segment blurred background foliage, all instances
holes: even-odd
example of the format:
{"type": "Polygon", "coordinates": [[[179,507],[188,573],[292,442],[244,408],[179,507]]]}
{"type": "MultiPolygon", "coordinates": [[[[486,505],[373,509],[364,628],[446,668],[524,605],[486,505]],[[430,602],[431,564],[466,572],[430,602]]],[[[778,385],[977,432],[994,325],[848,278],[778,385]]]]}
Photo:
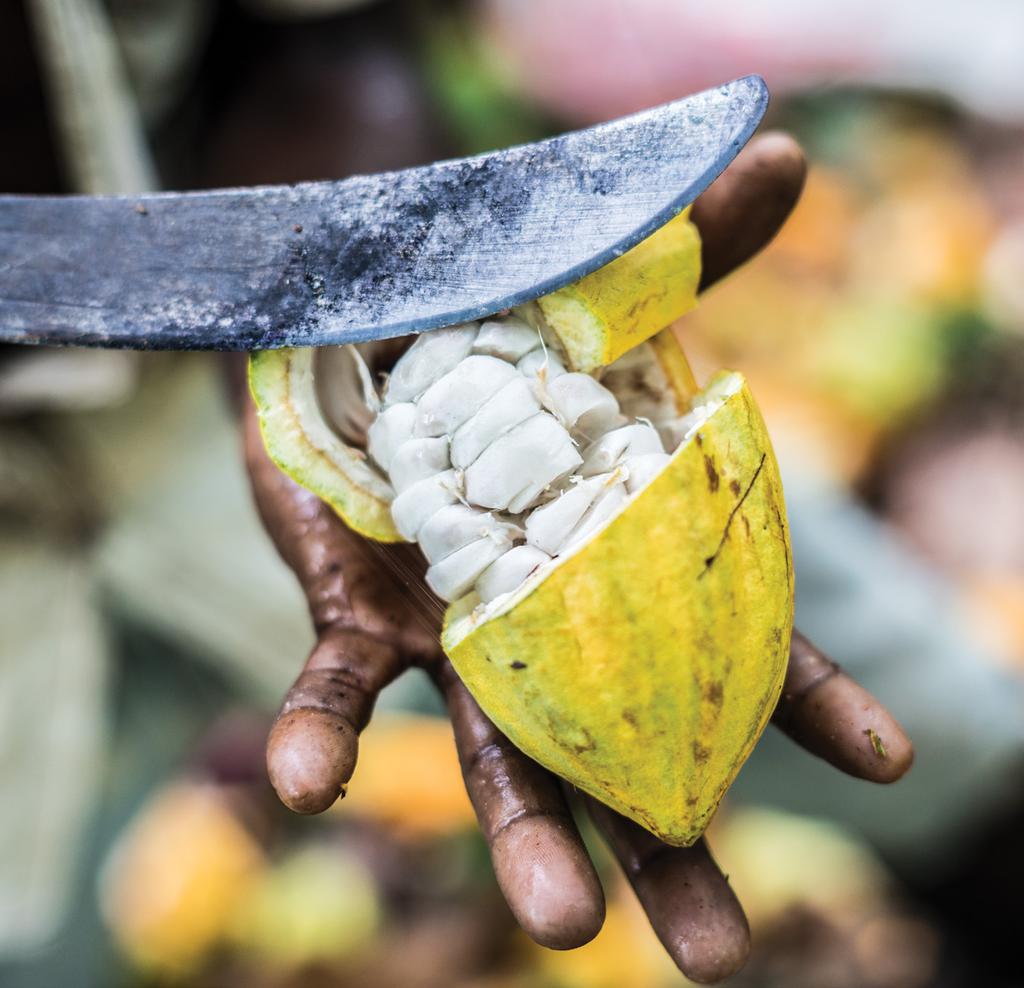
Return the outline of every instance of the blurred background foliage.
{"type": "MultiPolygon", "coordinates": [[[[776,93],[768,124],[795,132],[813,161],[805,197],[779,239],[740,275],[715,288],[677,329],[702,374],[724,364],[746,372],[765,410],[785,471],[796,555],[799,623],[894,708],[917,742],[918,764],[905,782],[885,792],[835,775],[776,736],[761,744],[713,826],[712,845],[750,913],[756,948],[737,985],[833,988],[1019,985],[1019,897],[1024,874],[1024,690],[1024,39],[1024,9],[1013,0],[957,4],[724,0],[712,6],[680,0],[380,0],[9,0],[0,7],[0,187],[6,192],[118,192],[338,177],[531,140],[758,71],[776,93]]],[[[563,955],[539,949],[518,932],[499,896],[459,778],[448,729],[423,678],[413,673],[386,692],[346,800],[321,819],[293,819],[273,801],[261,754],[269,717],[312,641],[300,595],[261,531],[250,502],[220,360],[215,356],[21,351],[0,351],[0,983],[16,988],[141,986],[571,988],[654,988],[680,982],[595,840],[610,902],[605,929],[590,946],[563,955]]]]}

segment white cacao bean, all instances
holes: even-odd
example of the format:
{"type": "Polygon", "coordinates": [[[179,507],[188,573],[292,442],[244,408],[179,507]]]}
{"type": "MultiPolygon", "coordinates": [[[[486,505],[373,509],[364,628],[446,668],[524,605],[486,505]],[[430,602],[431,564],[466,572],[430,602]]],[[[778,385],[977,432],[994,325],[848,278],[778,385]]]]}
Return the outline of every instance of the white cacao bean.
{"type": "Polygon", "coordinates": [[[507,510],[513,513],[523,510],[548,486],[577,467],[582,461],[567,431],[549,414],[540,412],[523,422],[492,443],[465,472],[466,497],[470,502],[490,509],[507,510]]]}
{"type": "Polygon", "coordinates": [[[412,434],[416,417],[416,405],[410,402],[404,402],[386,407],[368,428],[367,435],[368,453],[377,464],[386,472],[390,471],[391,462],[395,452],[412,434]]]}
{"type": "Polygon", "coordinates": [[[391,510],[392,518],[400,534],[409,541],[416,541],[421,528],[432,515],[443,507],[459,502],[459,478],[454,470],[449,470],[440,474],[418,481],[400,494],[392,501],[391,510]]]}
{"type": "Polygon", "coordinates": [[[531,379],[539,377],[546,381],[551,381],[561,375],[566,373],[566,368],[560,359],[548,348],[538,348],[528,353],[517,362],[516,367],[520,373],[531,379]]]}
{"type": "Polygon", "coordinates": [[[469,323],[461,325],[422,333],[396,363],[391,372],[385,392],[385,398],[388,404],[413,400],[470,354],[478,329],[478,323],[469,323]]]}
{"type": "Polygon", "coordinates": [[[614,482],[614,474],[593,477],[577,482],[553,500],[536,508],[525,520],[526,541],[549,554],[555,554],[597,497],[614,482]]]}
{"type": "Polygon", "coordinates": [[[642,455],[649,453],[664,452],[662,441],[656,429],[648,423],[638,422],[612,430],[586,448],[583,455],[583,464],[579,472],[581,476],[587,477],[610,471],[626,456],[642,455]]]}
{"type": "Polygon", "coordinates": [[[514,363],[531,351],[541,346],[541,338],[539,332],[520,319],[511,316],[500,320],[489,320],[482,323],[473,348],[473,352],[493,356],[514,363]]]}
{"type": "Polygon", "coordinates": [[[445,436],[435,438],[411,438],[398,447],[392,459],[390,470],[391,483],[399,495],[418,481],[440,473],[449,468],[449,441],[445,436]]]}
{"type": "Polygon", "coordinates": [[[451,455],[453,465],[460,469],[465,469],[477,459],[484,449],[505,433],[540,411],[540,405],[535,397],[528,381],[519,374],[492,397],[471,417],[458,428],[452,438],[451,455]]]}
{"type": "Polygon", "coordinates": [[[419,531],[418,540],[421,549],[430,563],[439,562],[455,551],[483,537],[488,537],[509,547],[523,534],[519,527],[496,518],[494,514],[465,504],[457,503],[442,508],[432,515],[419,531]]]}
{"type": "Polygon", "coordinates": [[[669,453],[648,453],[626,457],[623,461],[623,465],[626,469],[628,474],[626,485],[628,491],[631,495],[646,486],[657,474],[661,472],[671,459],[669,453]]]}
{"type": "Polygon", "coordinates": [[[483,572],[476,583],[476,589],[483,603],[488,603],[498,597],[516,590],[537,568],[550,560],[550,556],[536,547],[528,545],[520,545],[509,550],[483,572]]]}
{"type": "Polygon", "coordinates": [[[506,384],[518,375],[511,364],[497,358],[483,355],[471,355],[430,386],[417,401],[417,417],[414,431],[417,436],[450,436],[506,384]]]}
{"type": "Polygon", "coordinates": [[[607,522],[622,510],[629,498],[625,484],[620,482],[614,485],[599,496],[567,538],[564,544],[559,550],[559,554],[570,552],[591,537],[607,522]]]}
{"type": "Polygon", "coordinates": [[[561,375],[547,383],[542,395],[542,402],[559,420],[567,429],[578,431],[589,437],[597,437],[618,425],[621,417],[618,402],[613,394],[598,381],[589,375],[575,372],[561,375]]]}
{"type": "Polygon", "coordinates": [[[509,551],[509,547],[485,536],[452,553],[439,562],[430,566],[426,574],[426,582],[433,592],[444,600],[451,601],[461,597],[471,589],[484,571],[503,554],[509,551]]]}

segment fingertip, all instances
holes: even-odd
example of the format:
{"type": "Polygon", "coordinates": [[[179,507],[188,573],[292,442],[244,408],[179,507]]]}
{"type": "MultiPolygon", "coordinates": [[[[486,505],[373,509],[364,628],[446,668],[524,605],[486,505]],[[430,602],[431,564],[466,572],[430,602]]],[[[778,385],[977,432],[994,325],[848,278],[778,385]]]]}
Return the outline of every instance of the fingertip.
{"type": "Polygon", "coordinates": [[[704,290],[742,265],[772,240],[798,201],[806,178],[807,164],[804,153],[793,137],[781,132],[767,132],[752,140],[733,162],[694,203],[691,216],[702,237],[702,272],[700,288],[704,290]]]}
{"type": "Polygon", "coordinates": [[[879,765],[874,776],[867,780],[886,785],[897,782],[903,778],[913,765],[915,754],[913,746],[909,739],[899,731],[900,738],[896,741],[890,740],[890,752],[895,748],[895,754],[891,754],[884,764],[879,765]]]}
{"type": "Polygon", "coordinates": [[[680,971],[691,981],[701,984],[716,984],[738,973],[745,965],[750,953],[750,939],[749,932],[744,923],[744,929],[736,932],[732,939],[720,939],[707,945],[700,943],[690,943],[677,954],[670,950],[670,954],[680,971]]]}
{"type": "Polygon", "coordinates": [[[573,825],[550,815],[522,817],[513,821],[493,839],[491,847],[496,876],[503,893],[518,923],[535,942],[550,949],[567,950],[582,946],[594,938],[602,927],[605,916],[605,901],[599,879],[573,825]]]}
{"type": "Polygon", "coordinates": [[[812,687],[791,719],[787,731],[803,746],[851,776],[879,784],[891,784],[902,778],[911,767],[914,759],[913,745],[897,721],[881,703],[854,680],[840,672],[812,687]]]}
{"type": "Polygon", "coordinates": [[[717,983],[737,973],[747,961],[751,947],[749,926],[742,908],[726,878],[718,869],[703,843],[688,849],[674,849],[665,853],[661,874],[645,876],[638,886],[655,929],[677,967],[691,980],[701,984],[717,983]]]}
{"type": "Polygon", "coordinates": [[[331,712],[299,707],[286,713],[274,723],[267,744],[267,766],[270,780],[281,801],[290,809],[300,814],[316,814],[328,809],[344,792],[355,766],[358,749],[358,736],[344,720],[331,712]]]}
{"type": "Polygon", "coordinates": [[[893,731],[890,737],[890,770],[886,777],[878,780],[887,783],[898,781],[912,768],[915,758],[915,751],[913,743],[897,722],[893,720],[893,731]]]}
{"type": "Polygon", "coordinates": [[[871,694],[854,684],[863,695],[863,700],[867,708],[864,726],[860,727],[858,740],[860,749],[857,764],[861,769],[860,778],[879,784],[892,784],[903,778],[913,765],[914,757],[914,746],[897,721],[871,694]]]}
{"type": "Polygon", "coordinates": [[[591,800],[588,808],[626,873],[659,939],[680,971],[692,981],[708,984],[728,978],[742,968],[750,952],[749,926],[741,904],[702,839],[689,848],[666,845],[634,823],[591,800]]]}
{"type": "Polygon", "coordinates": [[[805,152],[795,138],[783,131],[766,131],[754,139],[743,153],[752,167],[756,167],[765,173],[765,179],[773,188],[780,201],[795,204],[806,180],[808,164],[805,152]]]}

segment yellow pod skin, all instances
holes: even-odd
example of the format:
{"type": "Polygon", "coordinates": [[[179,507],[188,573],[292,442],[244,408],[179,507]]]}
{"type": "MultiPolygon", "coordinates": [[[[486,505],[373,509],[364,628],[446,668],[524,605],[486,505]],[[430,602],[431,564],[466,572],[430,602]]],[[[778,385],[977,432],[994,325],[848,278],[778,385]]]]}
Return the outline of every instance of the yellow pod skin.
{"type": "Polygon", "coordinates": [[[332,432],[317,405],[313,376],[314,348],[257,351],[251,354],[248,367],[249,388],[257,408],[261,434],[268,453],[277,466],[304,487],[328,503],[349,527],[368,538],[388,543],[405,541],[395,528],[390,509],[394,491],[367,466],[364,452],[341,442],[332,432]]]}
{"type": "Polygon", "coordinates": [[[779,695],[788,658],[793,602],[791,551],[778,469],[760,413],[740,375],[730,375],[736,390],[691,439],[679,448],[663,471],[603,530],[539,582],[527,583],[499,613],[476,625],[472,597],[450,607],[443,636],[443,645],[458,673],[490,718],[525,754],[673,845],[689,845],[699,837],[764,728],[779,695]]]}
{"type": "MultiPolygon", "coordinates": [[[[659,386],[680,416],[713,398],[722,402],[674,451],[667,465],[606,526],[550,567],[544,567],[501,602],[482,608],[475,592],[450,605],[441,644],[486,715],[528,756],[673,845],[689,845],[699,837],[760,735],[778,698],[788,658],[793,606],[791,551],[779,473],[763,420],[741,375],[724,372],[701,394],[672,330],[658,332],[694,305],[700,276],[700,243],[696,230],[684,213],[616,261],[576,283],[524,306],[516,313],[557,336],[572,370],[594,372],[646,341],[660,371],[659,386]]],[[[389,512],[394,491],[361,450],[345,444],[327,422],[315,398],[313,350],[277,350],[252,355],[249,380],[269,455],[294,479],[327,501],[351,528],[380,542],[402,541],[389,512]]]]}
{"type": "Polygon", "coordinates": [[[531,324],[543,323],[557,335],[573,370],[589,373],[610,364],[696,306],[696,291],[701,271],[700,239],[687,209],[632,249],[584,278],[542,297],[520,311],[531,324]]]}

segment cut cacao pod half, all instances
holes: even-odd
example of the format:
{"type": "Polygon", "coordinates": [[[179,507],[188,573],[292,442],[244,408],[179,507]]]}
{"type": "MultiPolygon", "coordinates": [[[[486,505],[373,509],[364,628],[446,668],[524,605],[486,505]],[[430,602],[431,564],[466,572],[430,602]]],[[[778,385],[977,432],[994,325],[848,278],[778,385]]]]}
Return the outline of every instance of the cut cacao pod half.
{"type": "Polygon", "coordinates": [[[792,623],[793,583],[788,531],[777,465],[760,414],[740,374],[724,372],[699,391],[673,332],[657,332],[693,305],[699,276],[699,240],[685,215],[613,263],[578,283],[505,315],[421,335],[396,359],[393,344],[261,352],[251,358],[250,380],[267,449],[282,469],[330,503],[351,528],[380,541],[417,541],[427,560],[426,583],[448,606],[441,641],[456,670],[488,716],[524,753],[672,844],[689,845],[699,836],[766,724],[781,689],[792,623]]]}

